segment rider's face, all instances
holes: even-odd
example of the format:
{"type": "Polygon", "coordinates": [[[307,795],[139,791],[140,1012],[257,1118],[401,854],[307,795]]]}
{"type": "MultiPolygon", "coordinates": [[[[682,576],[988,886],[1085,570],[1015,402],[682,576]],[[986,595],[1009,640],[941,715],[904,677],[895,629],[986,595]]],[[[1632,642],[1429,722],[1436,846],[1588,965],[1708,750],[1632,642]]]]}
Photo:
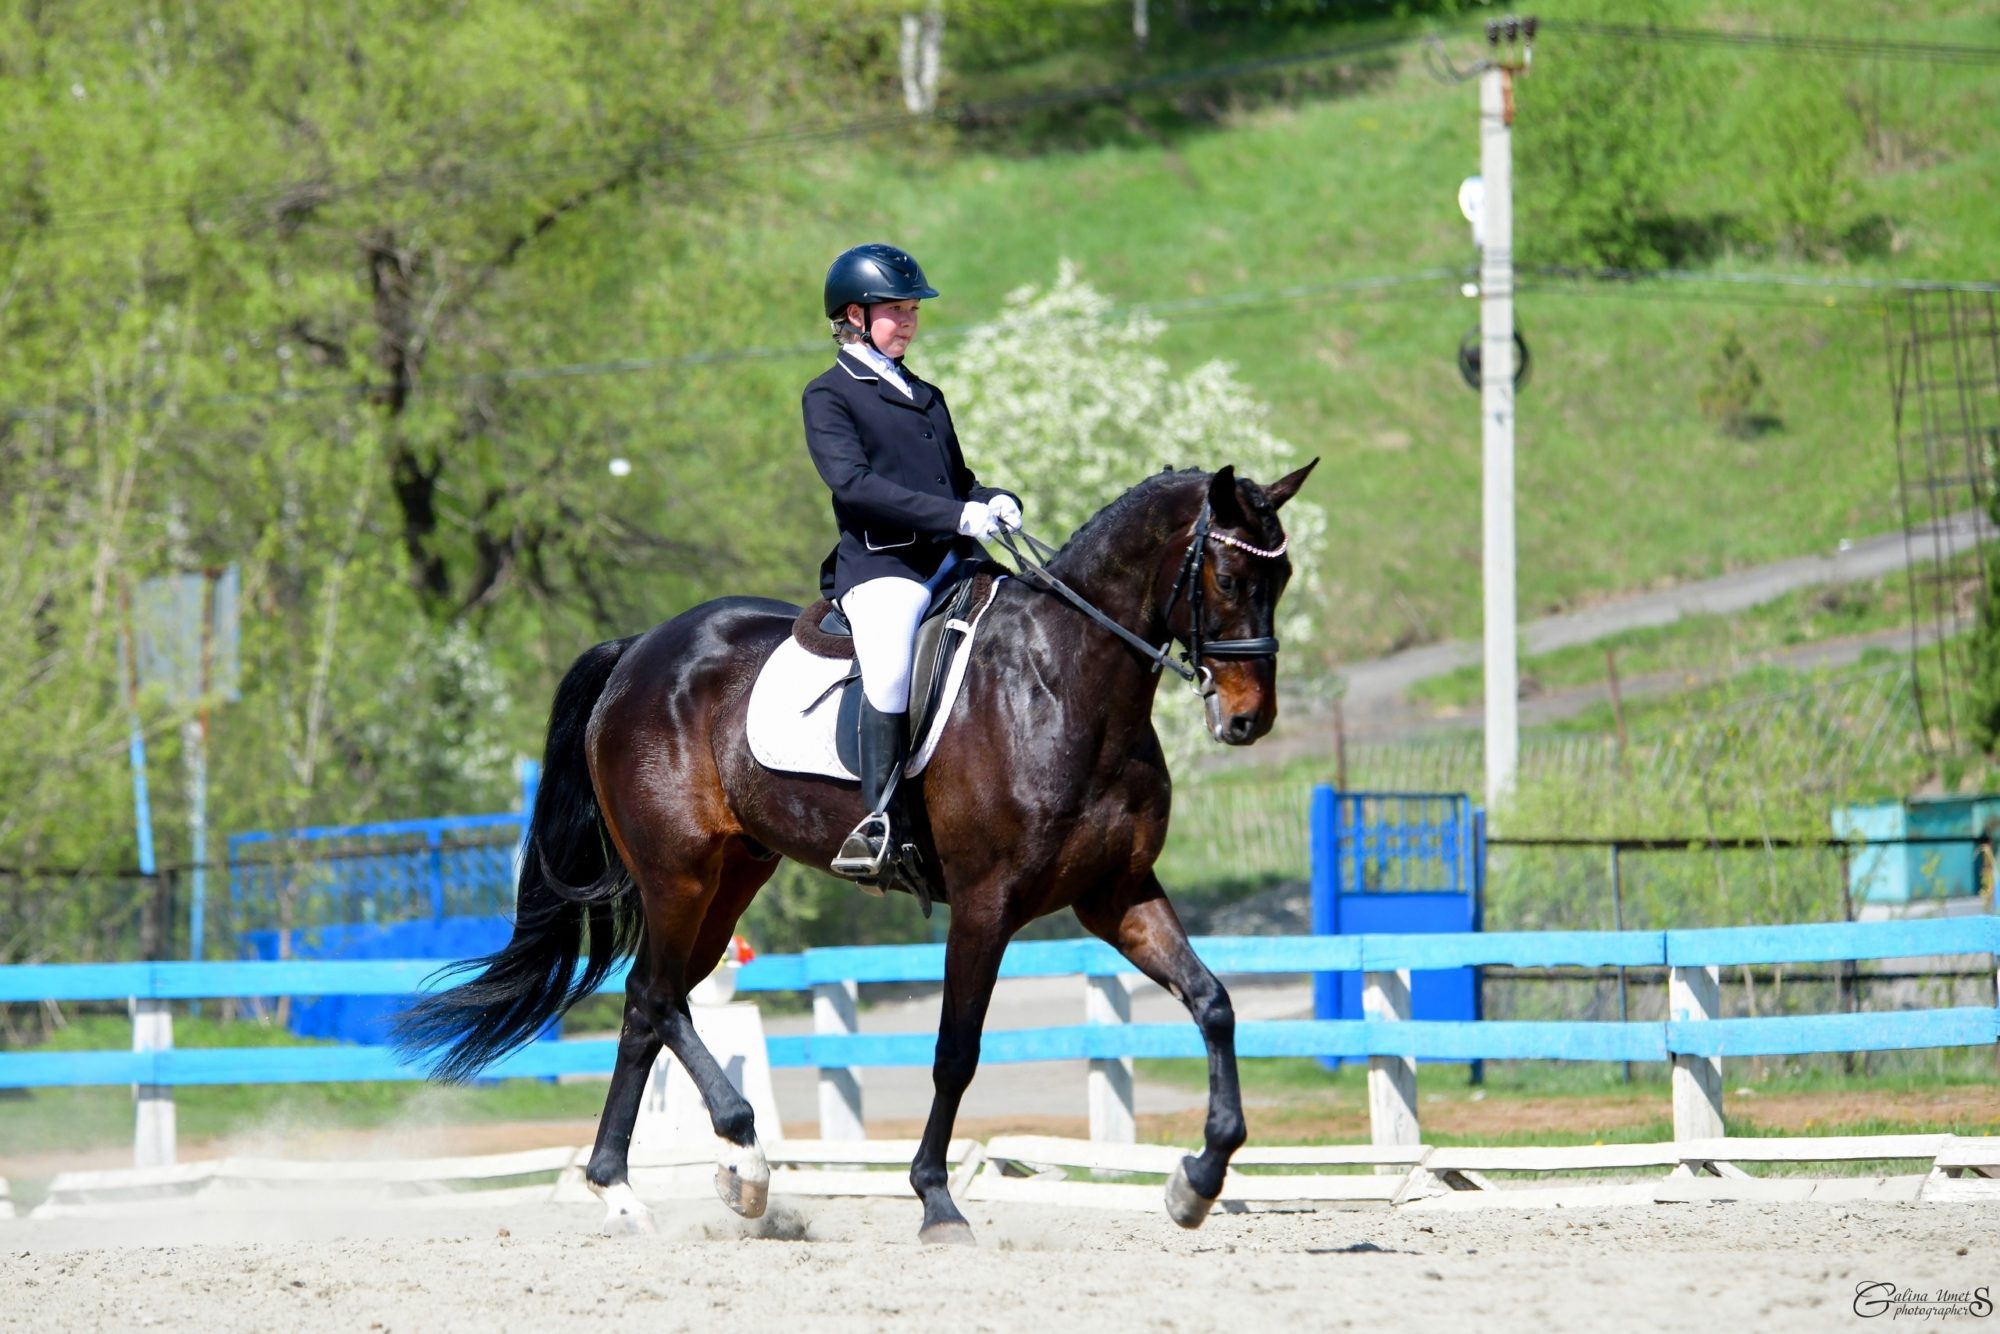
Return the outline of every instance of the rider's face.
{"type": "Polygon", "coordinates": [[[906,300],[873,304],[864,309],[856,304],[849,307],[850,323],[863,320],[877,350],[892,358],[901,357],[915,338],[919,325],[918,300],[906,300]]]}

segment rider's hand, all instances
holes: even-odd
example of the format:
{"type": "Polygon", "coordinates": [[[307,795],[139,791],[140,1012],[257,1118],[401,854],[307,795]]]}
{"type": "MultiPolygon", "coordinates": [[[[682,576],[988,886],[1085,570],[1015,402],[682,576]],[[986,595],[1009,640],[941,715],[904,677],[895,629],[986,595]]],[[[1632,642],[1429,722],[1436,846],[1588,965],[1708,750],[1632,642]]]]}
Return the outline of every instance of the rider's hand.
{"type": "Polygon", "coordinates": [[[999,524],[993,509],[987,502],[969,501],[964,504],[958,524],[958,532],[962,535],[981,540],[991,538],[998,530],[999,524]]]}
{"type": "Polygon", "coordinates": [[[1010,530],[1018,530],[1022,525],[1022,511],[1013,496],[1004,493],[994,496],[987,504],[997,522],[1004,528],[1010,530]]]}

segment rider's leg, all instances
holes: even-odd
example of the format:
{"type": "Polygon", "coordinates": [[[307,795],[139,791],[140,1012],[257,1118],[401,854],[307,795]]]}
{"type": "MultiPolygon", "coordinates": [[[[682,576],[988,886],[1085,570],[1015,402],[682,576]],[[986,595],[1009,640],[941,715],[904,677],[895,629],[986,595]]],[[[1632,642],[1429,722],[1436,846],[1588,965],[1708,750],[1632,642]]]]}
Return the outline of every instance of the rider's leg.
{"type": "Polygon", "coordinates": [[[865,814],[836,857],[835,870],[871,879],[882,872],[891,836],[884,804],[891,783],[907,751],[906,724],[915,633],[930,599],[930,589],[914,579],[880,578],[854,586],[840,603],[851,627],[862,678],[863,696],[859,758],[865,814]]]}

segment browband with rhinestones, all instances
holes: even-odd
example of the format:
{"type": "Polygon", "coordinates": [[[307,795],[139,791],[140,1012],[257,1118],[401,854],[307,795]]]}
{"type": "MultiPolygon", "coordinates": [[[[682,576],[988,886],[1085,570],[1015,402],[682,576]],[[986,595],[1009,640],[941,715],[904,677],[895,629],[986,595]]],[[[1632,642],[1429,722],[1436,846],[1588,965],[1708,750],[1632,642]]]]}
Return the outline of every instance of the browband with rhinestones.
{"type": "Polygon", "coordinates": [[[1289,545],[1289,534],[1276,549],[1267,550],[1259,548],[1237,538],[1218,532],[1211,531],[1208,535],[1210,539],[1246,552],[1260,558],[1273,559],[1285,554],[1289,545]]]}

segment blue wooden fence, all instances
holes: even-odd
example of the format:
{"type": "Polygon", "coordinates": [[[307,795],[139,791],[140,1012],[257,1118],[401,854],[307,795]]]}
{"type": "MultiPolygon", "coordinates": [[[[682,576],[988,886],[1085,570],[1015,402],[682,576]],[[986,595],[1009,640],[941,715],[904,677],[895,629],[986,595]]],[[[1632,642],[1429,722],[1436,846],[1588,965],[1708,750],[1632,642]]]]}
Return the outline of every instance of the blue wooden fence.
{"type": "MultiPolygon", "coordinates": [[[[1669,931],[1196,938],[1195,947],[1212,969],[1223,974],[1417,970],[1479,965],[1689,968],[1939,955],[2000,954],[2000,916],[1909,921],[1669,931]]],[[[1674,1056],[1730,1057],[1979,1045],[2000,1040],[2000,1007],[1970,1006],[1927,1010],[1689,1021],[1591,1022],[1317,1020],[1239,1023],[1236,1036],[1240,1055],[1662,1061],[1674,1056]]],[[[147,1000],[339,994],[397,996],[448,986],[436,960],[281,961],[0,966],[0,1002],[147,1000]]],[[[424,1073],[380,1046],[311,1046],[120,1051],[0,1053],[0,1087],[142,1084],[165,1086],[420,1079],[424,1073]]],[[[1077,1026],[989,1031],[982,1044],[984,1062],[1201,1056],[1203,1047],[1192,1023],[1077,1026]]],[[[822,949],[757,959],[738,973],[738,991],[802,990],[826,983],[938,981],[944,974],[944,948],[921,945],[822,949]]],[[[926,1066],[933,1060],[934,1033],[785,1035],[768,1041],[773,1067],[926,1066]]],[[[1095,939],[1015,943],[1005,955],[1001,977],[1121,975],[1137,971],[1095,939]]],[[[615,1061],[616,1041],[541,1041],[490,1066],[494,1078],[608,1073],[615,1061]]],[[[623,970],[606,980],[605,991],[622,990],[623,970]]]]}

